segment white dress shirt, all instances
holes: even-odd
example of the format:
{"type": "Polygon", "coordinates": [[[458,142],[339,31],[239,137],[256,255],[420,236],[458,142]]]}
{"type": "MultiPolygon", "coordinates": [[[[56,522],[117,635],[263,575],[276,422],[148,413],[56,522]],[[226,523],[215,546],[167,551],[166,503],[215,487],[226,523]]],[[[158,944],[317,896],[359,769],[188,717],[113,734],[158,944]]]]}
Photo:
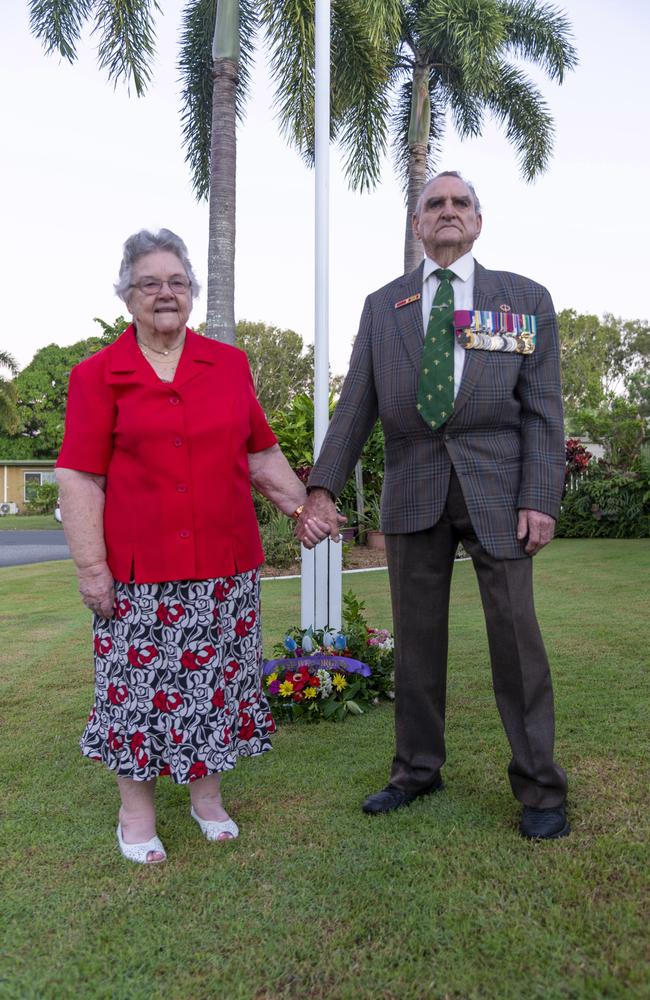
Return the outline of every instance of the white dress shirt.
{"type": "MultiPolygon", "coordinates": [[[[448,267],[456,276],[452,284],[454,295],[454,310],[473,310],[474,274],[474,259],[471,252],[467,252],[448,267]]],[[[442,266],[425,256],[423,276],[422,303],[423,324],[425,333],[427,328],[434,298],[440,282],[433,272],[442,266]]],[[[458,392],[462,376],[465,360],[466,350],[455,339],[454,350],[454,399],[458,392]]]]}

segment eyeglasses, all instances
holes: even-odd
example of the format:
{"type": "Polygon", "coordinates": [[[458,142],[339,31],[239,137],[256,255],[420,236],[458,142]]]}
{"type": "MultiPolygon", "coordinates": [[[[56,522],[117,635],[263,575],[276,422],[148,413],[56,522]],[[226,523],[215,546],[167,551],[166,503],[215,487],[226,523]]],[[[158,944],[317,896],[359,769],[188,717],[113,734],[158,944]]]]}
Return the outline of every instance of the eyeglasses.
{"type": "Polygon", "coordinates": [[[148,296],[158,294],[165,283],[173,294],[182,294],[187,293],[191,286],[187,279],[180,276],[173,276],[166,281],[149,277],[144,278],[128,286],[131,288],[136,288],[144,294],[148,296]]]}

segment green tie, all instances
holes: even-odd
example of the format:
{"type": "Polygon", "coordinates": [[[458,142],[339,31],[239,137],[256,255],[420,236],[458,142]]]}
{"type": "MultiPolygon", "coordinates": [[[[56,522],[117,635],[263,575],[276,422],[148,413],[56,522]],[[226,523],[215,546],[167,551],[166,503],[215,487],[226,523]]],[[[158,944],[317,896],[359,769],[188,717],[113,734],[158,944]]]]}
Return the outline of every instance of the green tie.
{"type": "Polygon", "coordinates": [[[424,342],[418,389],[418,411],[429,427],[436,429],[443,425],[451,415],[454,399],[454,296],[452,282],[456,275],[448,269],[437,269],[434,273],[440,280],[433,302],[424,342]]]}

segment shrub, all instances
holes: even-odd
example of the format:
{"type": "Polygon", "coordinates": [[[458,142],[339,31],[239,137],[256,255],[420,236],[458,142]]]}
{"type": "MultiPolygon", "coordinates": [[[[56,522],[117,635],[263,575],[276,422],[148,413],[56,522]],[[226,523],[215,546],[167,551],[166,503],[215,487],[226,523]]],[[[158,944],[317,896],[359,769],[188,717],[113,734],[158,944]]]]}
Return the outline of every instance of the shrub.
{"type": "Polygon", "coordinates": [[[267,563],[278,568],[285,568],[300,559],[300,544],[294,534],[294,522],[269,504],[268,515],[266,521],[260,523],[260,533],[267,563]]]}
{"type": "Polygon", "coordinates": [[[55,483],[45,483],[34,488],[32,497],[25,505],[28,512],[32,514],[49,514],[53,513],[58,497],[58,485],[55,483]]]}
{"type": "Polygon", "coordinates": [[[650,475],[648,467],[639,465],[635,471],[621,472],[602,462],[590,464],[588,471],[574,489],[567,492],[563,500],[556,530],[557,537],[602,538],[637,538],[650,536],[650,475]]]}

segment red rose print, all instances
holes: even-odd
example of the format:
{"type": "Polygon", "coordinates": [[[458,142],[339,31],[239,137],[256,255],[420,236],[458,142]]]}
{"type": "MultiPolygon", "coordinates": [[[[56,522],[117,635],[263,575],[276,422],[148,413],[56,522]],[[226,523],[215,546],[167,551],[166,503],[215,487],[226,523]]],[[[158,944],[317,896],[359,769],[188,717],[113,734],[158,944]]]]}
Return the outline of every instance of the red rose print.
{"type": "Polygon", "coordinates": [[[214,693],[211,700],[212,705],[218,708],[223,708],[225,704],[225,695],[223,689],[219,688],[214,693]]]}
{"type": "Polygon", "coordinates": [[[109,728],[108,735],[108,742],[110,749],[115,750],[119,750],[123,747],[124,742],[123,738],[115,734],[112,728],[109,728]]]}
{"type": "Polygon", "coordinates": [[[185,610],[180,603],[176,603],[170,607],[162,603],[158,606],[156,613],[157,618],[164,624],[167,625],[178,622],[185,613],[185,610]]]}
{"type": "Polygon", "coordinates": [[[183,735],[180,731],[179,733],[175,728],[171,728],[171,736],[174,743],[178,745],[183,742],[183,735]]]}
{"type": "Polygon", "coordinates": [[[152,700],[153,706],[162,712],[171,712],[178,708],[182,703],[182,696],[177,692],[172,692],[169,696],[162,690],[156,692],[152,700]]]}
{"type": "Polygon", "coordinates": [[[206,645],[199,651],[184,650],[181,659],[181,665],[188,670],[192,670],[197,669],[210,663],[216,657],[216,649],[210,645],[206,645]]]}
{"type": "Polygon", "coordinates": [[[117,620],[123,619],[129,612],[132,606],[128,599],[124,599],[119,601],[116,600],[114,606],[114,615],[117,620]]]}
{"type": "Polygon", "coordinates": [[[244,617],[237,620],[234,631],[237,636],[244,637],[250,632],[256,620],[256,615],[254,611],[250,611],[249,614],[244,617]]]}
{"type": "Polygon", "coordinates": [[[139,750],[142,746],[145,740],[145,736],[144,733],[138,731],[131,737],[130,742],[130,746],[133,751],[139,750]]]}
{"type": "Polygon", "coordinates": [[[95,718],[96,712],[96,711],[95,707],[93,707],[88,717],[88,722],[90,722],[95,718]]]}
{"type": "Polygon", "coordinates": [[[190,768],[188,773],[189,781],[191,782],[204,777],[207,775],[207,767],[204,761],[196,761],[190,768]]]}
{"type": "Polygon", "coordinates": [[[112,640],[109,636],[103,637],[99,635],[95,635],[94,640],[94,648],[96,653],[101,656],[105,655],[111,651],[112,647],[112,640]]]}
{"type": "Polygon", "coordinates": [[[136,751],[135,754],[136,763],[139,768],[145,767],[149,760],[148,755],[143,751],[136,751]]]}
{"type": "Polygon", "coordinates": [[[170,765],[166,764],[168,765],[164,765],[160,772],[159,771],[160,776],[167,776],[171,774],[171,772],[170,765]]]}
{"type": "Polygon", "coordinates": [[[240,670],[240,666],[237,662],[233,660],[226,664],[224,669],[224,673],[226,680],[232,680],[240,670]]]}
{"type": "Polygon", "coordinates": [[[266,725],[267,727],[267,731],[272,734],[276,731],[276,726],[275,722],[271,713],[268,713],[265,718],[266,725]]]}
{"type": "Polygon", "coordinates": [[[112,683],[108,685],[107,696],[110,702],[115,705],[122,704],[128,697],[128,688],[123,684],[118,688],[112,683]]]}
{"type": "Polygon", "coordinates": [[[241,740],[249,740],[253,737],[255,730],[254,722],[249,713],[244,712],[239,714],[239,726],[238,735],[241,740]]]}
{"type": "Polygon", "coordinates": [[[142,666],[149,663],[158,656],[158,651],[156,647],[152,645],[146,645],[139,650],[134,646],[130,646],[128,652],[127,657],[130,665],[135,667],[142,666]]]}
{"type": "Polygon", "coordinates": [[[223,731],[223,737],[222,737],[224,745],[228,745],[231,741],[232,736],[232,732],[230,726],[226,726],[223,731]]]}
{"type": "Polygon", "coordinates": [[[219,602],[223,601],[231,592],[234,586],[234,582],[232,578],[226,578],[226,579],[218,581],[215,585],[213,593],[214,598],[219,602]]]}

